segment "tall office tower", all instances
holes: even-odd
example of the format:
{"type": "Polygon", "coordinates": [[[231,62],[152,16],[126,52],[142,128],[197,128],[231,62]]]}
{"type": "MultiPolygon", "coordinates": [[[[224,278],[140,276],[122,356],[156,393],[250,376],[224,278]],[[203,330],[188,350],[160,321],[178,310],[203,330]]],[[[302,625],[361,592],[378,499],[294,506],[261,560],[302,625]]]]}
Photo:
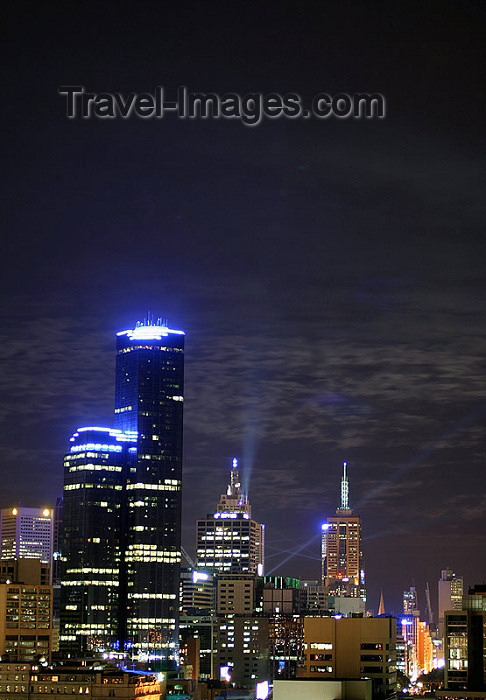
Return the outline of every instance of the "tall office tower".
{"type": "Polygon", "coordinates": [[[446,610],[461,609],[462,605],[463,587],[463,578],[456,575],[450,568],[441,571],[441,577],[438,583],[438,613],[439,635],[442,639],[444,635],[444,619],[446,610]]]}
{"type": "Polygon", "coordinates": [[[49,508],[27,508],[18,506],[1,510],[1,559],[37,558],[52,567],[53,545],[53,510],[49,508]]]}
{"type": "Polygon", "coordinates": [[[224,573],[262,575],[264,559],[264,525],[258,523],[251,518],[251,506],[246,495],[242,492],[237,459],[233,459],[230,476],[230,480],[226,493],[222,495],[214,513],[197,522],[197,564],[198,568],[220,574],[224,573]]]}
{"type": "Polygon", "coordinates": [[[63,564],[62,569],[60,650],[73,656],[111,650],[124,636],[124,595],[126,586],[122,561],[124,550],[124,494],[129,458],[135,449],[135,435],[108,428],[89,427],[78,429],[71,438],[71,448],[64,461],[63,564]]]}
{"type": "Polygon", "coordinates": [[[364,602],[366,601],[365,576],[361,545],[361,520],[359,516],[355,515],[349,505],[349,489],[347,473],[347,462],[343,466],[343,476],[341,482],[341,503],[334,516],[329,517],[326,523],[322,525],[322,566],[323,582],[329,596],[334,597],[334,609],[338,612],[345,614],[356,612],[364,612],[364,602]],[[354,597],[355,602],[347,600],[354,597]]]}
{"type": "Polygon", "coordinates": [[[135,462],[127,469],[126,502],[128,527],[125,557],[127,572],[127,642],[134,658],[159,662],[171,666],[177,664],[179,575],[181,552],[181,504],[184,356],[184,331],[169,329],[162,319],[154,320],[149,317],[146,321],[137,323],[135,329],[122,331],[117,336],[115,409],[115,427],[125,432],[130,431],[137,433],[135,462]]]}

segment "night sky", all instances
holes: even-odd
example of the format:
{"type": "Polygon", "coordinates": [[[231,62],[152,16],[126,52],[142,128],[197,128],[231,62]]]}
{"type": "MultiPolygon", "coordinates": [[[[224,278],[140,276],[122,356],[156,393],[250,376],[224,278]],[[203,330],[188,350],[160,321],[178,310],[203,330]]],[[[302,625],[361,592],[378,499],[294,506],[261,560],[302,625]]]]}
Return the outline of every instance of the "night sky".
{"type": "Polygon", "coordinates": [[[1,506],[53,504],[62,490],[62,458],[71,435],[79,425],[112,425],[116,331],[130,328],[150,310],[186,332],[186,376],[183,541],[194,555],[195,520],[212,511],[227,483],[231,457],[240,456],[255,518],[267,525],[266,573],[319,578],[320,525],[338,506],[342,460],[349,461],[350,505],[362,516],[370,608],[376,608],[381,587],[389,612],[399,612],[402,591],[415,583],[425,612],[424,586],[429,581],[434,602],[441,569],[450,566],[470,585],[486,581],[484,457],[486,405],[485,378],[485,145],[484,2],[258,2],[8,3],[3,5],[2,184],[0,442],[1,506]],[[67,119],[65,99],[56,93],[61,85],[83,85],[92,92],[151,92],[158,84],[174,95],[178,85],[202,92],[297,92],[307,100],[316,93],[380,92],[387,98],[385,119],[267,119],[253,128],[231,120],[126,119],[67,119]]]}

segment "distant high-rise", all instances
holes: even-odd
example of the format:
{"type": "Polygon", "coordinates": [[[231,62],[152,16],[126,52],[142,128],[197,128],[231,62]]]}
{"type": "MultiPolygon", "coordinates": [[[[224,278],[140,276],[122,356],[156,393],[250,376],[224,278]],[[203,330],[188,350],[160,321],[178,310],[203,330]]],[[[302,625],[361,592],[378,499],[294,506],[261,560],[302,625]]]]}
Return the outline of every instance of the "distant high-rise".
{"type": "Polygon", "coordinates": [[[230,480],[226,493],[222,495],[214,513],[197,522],[197,567],[220,574],[224,573],[262,575],[264,560],[264,526],[251,518],[251,506],[246,495],[242,492],[237,458],[233,459],[230,476],[230,480]]]}
{"type": "Polygon", "coordinates": [[[29,508],[19,506],[11,508],[1,509],[1,559],[37,558],[52,567],[53,545],[53,510],[49,508],[29,508]]]}
{"type": "Polygon", "coordinates": [[[412,615],[419,616],[420,612],[418,608],[418,601],[416,588],[412,585],[409,589],[403,592],[403,610],[404,614],[408,615],[412,615]]]}
{"type": "Polygon", "coordinates": [[[65,461],[63,532],[63,599],[61,621],[61,649],[73,655],[112,649],[128,651],[134,660],[155,662],[170,667],[177,664],[179,575],[181,544],[182,409],[183,403],[184,332],[167,328],[166,322],[149,318],[134,328],[117,333],[115,408],[115,428],[81,428],[73,435],[71,450],[65,461]]]}
{"type": "Polygon", "coordinates": [[[462,609],[463,585],[463,578],[455,574],[451,569],[448,568],[441,571],[441,577],[438,582],[438,610],[439,636],[443,638],[444,628],[445,611],[449,610],[462,609]]]}
{"type": "MultiPolygon", "coordinates": [[[[322,525],[322,538],[321,542],[323,583],[329,596],[337,598],[360,598],[362,602],[366,600],[365,577],[361,543],[361,520],[359,516],[355,515],[349,505],[349,489],[347,473],[347,466],[346,461],[343,466],[343,476],[341,482],[341,503],[334,516],[327,518],[327,522],[322,525]]],[[[358,611],[350,608],[349,613],[358,611]]],[[[340,611],[345,612],[344,608],[340,611]]]]}

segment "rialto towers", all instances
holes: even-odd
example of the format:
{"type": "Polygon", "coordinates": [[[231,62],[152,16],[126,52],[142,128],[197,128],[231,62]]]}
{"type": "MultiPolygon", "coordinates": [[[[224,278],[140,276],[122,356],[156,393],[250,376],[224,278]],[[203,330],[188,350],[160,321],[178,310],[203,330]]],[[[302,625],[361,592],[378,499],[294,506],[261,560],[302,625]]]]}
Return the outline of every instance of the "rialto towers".
{"type": "Polygon", "coordinates": [[[134,660],[150,661],[169,668],[177,664],[178,602],[181,537],[182,427],[184,366],[184,331],[170,329],[163,320],[149,317],[134,328],[117,334],[114,428],[98,427],[80,427],[71,438],[71,448],[64,461],[64,533],[60,649],[71,656],[83,656],[110,650],[127,651],[134,660]]]}

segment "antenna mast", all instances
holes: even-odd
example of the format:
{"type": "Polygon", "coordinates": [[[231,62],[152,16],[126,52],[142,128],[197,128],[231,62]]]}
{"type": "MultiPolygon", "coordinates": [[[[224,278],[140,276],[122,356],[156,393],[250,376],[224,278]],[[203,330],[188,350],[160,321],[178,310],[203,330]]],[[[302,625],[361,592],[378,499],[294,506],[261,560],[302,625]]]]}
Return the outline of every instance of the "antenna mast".
{"type": "Polygon", "coordinates": [[[347,467],[347,462],[343,462],[343,476],[341,482],[341,510],[349,510],[349,487],[347,475],[346,471],[347,467]]]}

